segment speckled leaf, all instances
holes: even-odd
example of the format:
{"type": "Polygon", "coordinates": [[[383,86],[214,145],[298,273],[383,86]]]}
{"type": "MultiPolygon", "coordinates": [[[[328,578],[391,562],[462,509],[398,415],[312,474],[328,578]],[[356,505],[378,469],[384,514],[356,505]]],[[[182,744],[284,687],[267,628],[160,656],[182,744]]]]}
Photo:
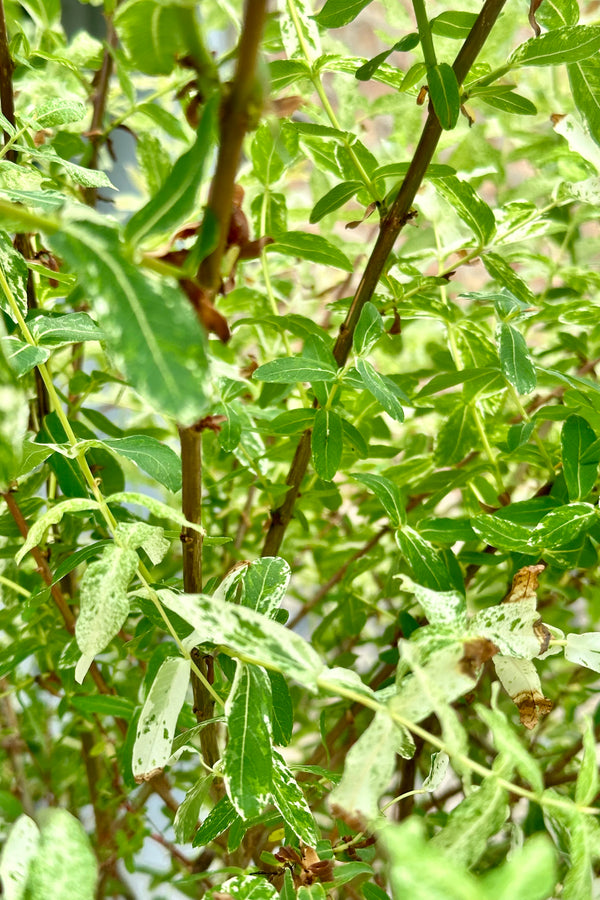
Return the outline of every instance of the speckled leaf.
{"type": "Polygon", "coordinates": [[[270,683],[266,673],[261,667],[238,662],[233,684],[225,706],[228,729],[228,741],[223,760],[226,791],[237,812],[245,819],[259,815],[268,800],[272,782],[272,749],[270,723],[271,701],[270,683]]]}
{"type": "Polygon", "coordinates": [[[154,679],[145,702],[138,722],[132,756],[132,772],[137,782],[148,780],[159,770],[163,768],[171,756],[173,739],[178,716],[184,701],[190,677],[190,661],[181,657],[170,657],[163,662],[154,679]]]}
{"type": "Polygon", "coordinates": [[[273,780],[272,785],[273,801],[288,826],[306,846],[315,847],[319,834],[315,821],[302,790],[280,754],[274,749],[273,754],[273,780]]]}
{"type": "Polygon", "coordinates": [[[522,44],[514,51],[509,60],[510,66],[535,66],[558,65],[575,62],[586,59],[594,55],[600,48],[600,25],[574,25],[555,29],[545,34],[530,39],[522,44]]]}
{"type": "Polygon", "coordinates": [[[581,634],[573,633],[567,634],[565,652],[565,658],[574,664],[586,667],[596,672],[600,673],[600,632],[590,632],[581,634]]]}
{"type": "Polygon", "coordinates": [[[279,557],[262,557],[250,563],[241,578],[242,588],[241,604],[258,612],[270,617],[279,608],[288,586],[291,575],[289,564],[283,559],[279,557]]]}
{"type": "Polygon", "coordinates": [[[4,900],[23,900],[30,864],[36,853],[40,840],[40,832],[35,822],[28,815],[22,815],[17,818],[5,839],[0,860],[0,877],[2,882],[3,896],[4,900]]]}
{"type": "Polygon", "coordinates": [[[541,793],[544,788],[543,775],[538,760],[531,754],[501,711],[478,704],[476,708],[477,713],[490,730],[497,751],[503,754],[509,759],[521,776],[528,782],[532,789],[541,793]]]}
{"type": "Polygon", "coordinates": [[[467,623],[467,609],[465,597],[457,591],[440,592],[428,588],[414,582],[406,576],[401,576],[401,582],[402,590],[412,593],[415,599],[421,607],[429,623],[433,625],[439,625],[445,628],[455,628],[458,634],[463,631],[467,623]]]}
{"type": "MultiPolygon", "coordinates": [[[[0,231],[0,265],[7,281],[12,294],[23,316],[27,315],[27,298],[26,289],[28,274],[27,265],[23,257],[13,246],[11,239],[4,231],[0,231]]],[[[0,309],[7,313],[10,318],[15,321],[13,312],[7,301],[4,291],[0,289],[0,309]]]]}
{"type": "Polygon", "coordinates": [[[139,561],[135,551],[111,545],[105,548],[100,559],[88,565],[81,582],[80,597],[80,609],[75,628],[77,643],[82,654],[75,671],[75,678],[78,683],[82,682],[95,655],[104,649],[121,628],[129,612],[128,587],[137,569],[139,561]]]}
{"type": "Polygon", "coordinates": [[[69,513],[98,508],[98,503],[94,500],[86,498],[72,498],[55,504],[45,513],[31,525],[25,543],[15,556],[15,560],[18,565],[27,553],[35,546],[41,542],[47,529],[53,525],[57,525],[65,514],[69,513]]]}
{"type": "Polygon", "coordinates": [[[49,897],[64,898],[71,900],[94,900],[96,894],[97,872],[97,861],[84,828],[76,818],[64,809],[52,808],[39,811],[40,838],[37,851],[31,863],[26,891],[26,900],[48,900],[49,897]]]}
{"type": "Polygon", "coordinates": [[[309,643],[285,627],[250,609],[197,594],[177,594],[167,589],[159,589],[157,593],[162,603],[189,623],[197,632],[192,639],[221,645],[224,651],[237,658],[279,671],[316,692],[318,675],[325,669],[322,660],[309,643]]]}

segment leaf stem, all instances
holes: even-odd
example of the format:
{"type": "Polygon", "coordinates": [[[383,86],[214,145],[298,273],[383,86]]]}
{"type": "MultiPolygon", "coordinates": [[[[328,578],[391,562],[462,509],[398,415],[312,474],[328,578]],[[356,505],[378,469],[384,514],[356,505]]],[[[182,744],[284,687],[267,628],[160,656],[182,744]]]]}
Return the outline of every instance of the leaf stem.
{"type": "Polygon", "coordinates": [[[437,61],[432,36],[424,0],[412,0],[419,36],[424,57],[425,64],[428,69],[437,65],[437,61]]]}

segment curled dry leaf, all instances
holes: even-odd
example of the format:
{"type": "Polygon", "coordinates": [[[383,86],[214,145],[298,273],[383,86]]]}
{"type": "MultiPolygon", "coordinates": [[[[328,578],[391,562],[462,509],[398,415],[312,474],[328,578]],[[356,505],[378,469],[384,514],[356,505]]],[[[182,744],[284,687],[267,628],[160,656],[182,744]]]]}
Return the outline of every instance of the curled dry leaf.
{"type": "Polygon", "coordinates": [[[539,564],[532,566],[527,566],[522,568],[515,574],[510,591],[503,600],[503,602],[516,602],[528,600],[535,596],[538,586],[538,576],[545,568],[545,564],[539,564]]]}
{"type": "Polygon", "coordinates": [[[533,729],[538,722],[540,717],[548,714],[552,708],[552,702],[543,696],[539,677],[532,661],[527,659],[521,659],[497,655],[494,659],[494,664],[500,681],[518,708],[521,722],[526,728],[533,729]]]}
{"type": "Polygon", "coordinates": [[[482,665],[499,652],[499,648],[490,640],[486,638],[477,638],[464,643],[464,655],[459,662],[459,666],[462,673],[471,677],[475,680],[477,680],[482,665]]]}

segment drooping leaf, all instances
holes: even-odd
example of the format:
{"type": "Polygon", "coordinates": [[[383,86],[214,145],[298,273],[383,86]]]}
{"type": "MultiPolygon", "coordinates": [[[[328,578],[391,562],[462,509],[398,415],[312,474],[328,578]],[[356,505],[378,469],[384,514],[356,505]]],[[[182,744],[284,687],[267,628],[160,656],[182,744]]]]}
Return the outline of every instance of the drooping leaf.
{"type": "Polygon", "coordinates": [[[392,526],[396,527],[402,524],[405,520],[405,512],[399,489],[395,483],[384,476],[377,475],[370,473],[356,473],[351,476],[370,489],[380,501],[388,515],[392,526]]]}
{"type": "Polygon", "coordinates": [[[396,386],[391,380],[379,374],[374,368],[368,360],[360,358],[356,362],[356,367],[365,387],[378,402],[387,413],[398,422],[404,421],[404,412],[401,404],[396,392],[396,386]]]}
{"type": "Polygon", "coordinates": [[[201,807],[207,796],[212,780],[211,775],[204,775],[188,790],[184,799],[178,806],[173,823],[173,828],[176,840],[180,843],[190,842],[194,835],[200,812],[201,807]]]}
{"type": "Polygon", "coordinates": [[[531,729],[538,723],[540,716],[546,715],[552,710],[552,703],[544,697],[539,676],[531,660],[503,656],[499,654],[492,659],[499,679],[505,689],[518,708],[521,722],[526,728],[531,729]]]}
{"type": "Polygon", "coordinates": [[[20,377],[26,374],[34,368],[42,363],[46,362],[50,356],[50,352],[49,348],[35,346],[27,342],[19,340],[16,336],[5,336],[0,339],[0,343],[2,352],[8,363],[16,375],[20,377]]]}
{"type": "Polygon", "coordinates": [[[583,666],[592,670],[600,673],[600,632],[592,632],[579,634],[572,632],[567,635],[567,641],[565,649],[565,658],[577,665],[583,666]]]}
{"type": "Polygon", "coordinates": [[[313,462],[317,473],[324,481],[331,481],[338,470],[341,460],[343,445],[343,438],[342,421],[340,417],[334,410],[319,408],[315,416],[311,441],[313,462]]]}
{"type": "Polygon", "coordinates": [[[445,592],[430,589],[414,582],[405,576],[401,577],[402,589],[411,593],[422,608],[429,623],[445,630],[455,628],[457,635],[464,633],[467,622],[467,610],[465,598],[460,592],[454,590],[445,592]]]}
{"type": "Polygon", "coordinates": [[[508,290],[513,295],[518,299],[529,306],[534,306],[535,302],[535,298],[532,291],[522,278],[515,272],[502,256],[495,253],[489,252],[482,255],[482,260],[489,273],[497,282],[508,290]]]}
{"type": "Polygon", "coordinates": [[[169,657],[163,662],[152,683],[138,722],[132,757],[132,771],[137,782],[147,781],[165,766],[172,753],[172,745],[178,716],[183,704],[189,683],[190,671],[190,660],[180,657],[169,657]]]}
{"type": "Polygon", "coordinates": [[[225,707],[228,730],[228,742],[223,759],[225,783],[228,795],[237,812],[245,819],[260,814],[268,799],[272,783],[272,748],[269,722],[271,707],[270,683],[266,673],[261,667],[238,662],[234,679],[225,707]]]}
{"type": "Polygon", "coordinates": [[[273,732],[273,740],[276,745],[287,746],[291,740],[294,720],[294,713],[291,695],[285,678],[278,672],[268,671],[269,680],[271,684],[272,704],[271,720],[273,732]]]}
{"type": "Polygon", "coordinates": [[[315,847],[319,838],[318,829],[303,792],[278,750],[273,750],[273,780],[272,785],[273,801],[288,826],[306,846],[315,847]]]}
{"type": "Polygon", "coordinates": [[[599,776],[596,758],[596,744],[593,723],[588,716],[584,721],[583,746],[583,757],[577,777],[575,797],[576,802],[581,805],[591,805],[598,793],[599,785],[599,776]]]}
{"type": "Polygon", "coordinates": [[[354,20],[364,8],[370,4],[373,0],[326,0],[325,4],[317,15],[314,17],[319,25],[325,28],[337,28],[345,26],[354,20]]]}
{"type": "Polygon", "coordinates": [[[496,227],[494,215],[490,207],[479,196],[469,182],[465,182],[454,176],[446,176],[448,177],[432,179],[435,188],[448,202],[460,217],[470,228],[483,246],[490,240],[494,233],[496,227]]]}
{"type": "Polygon", "coordinates": [[[363,307],[353,335],[353,348],[355,353],[359,356],[363,356],[369,353],[373,347],[385,332],[382,316],[374,305],[369,300],[363,307]]]}
{"type": "Polygon", "coordinates": [[[460,461],[479,444],[480,438],[476,425],[472,408],[468,405],[460,404],[454,409],[443,423],[438,433],[434,457],[436,464],[442,466],[449,466],[460,461]]]}
{"type": "Polygon", "coordinates": [[[198,847],[206,845],[212,841],[221,834],[240,817],[231,802],[228,796],[225,794],[211,810],[194,836],[191,846],[198,847]]]}
{"type": "Polygon", "coordinates": [[[175,66],[177,54],[185,55],[188,48],[185,32],[185,24],[191,25],[183,16],[185,9],[179,4],[167,5],[156,0],[129,0],[119,6],[115,15],[115,25],[120,39],[137,69],[149,75],[169,75],[175,66]]]}
{"type": "Polygon", "coordinates": [[[14,560],[19,564],[27,553],[34,547],[39,544],[48,528],[59,523],[65,514],[90,509],[98,509],[98,501],[86,498],[72,498],[55,504],[31,525],[25,542],[16,555],[14,560]]]}
{"type": "Polygon", "coordinates": [[[111,228],[86,221],[72,224],[51,237],[52,245],[85,282],[85,288],[93,302],[115,363],[124,373],[134,388],[165,414],[174,416],[181,425],[189,425],[198,420],[205,411],[204,391],[207,371],[204,333],[189,303],[178,290],[164,282],[160,288],[137,267],[125,259],[115,231],[111,228]]]}
{"type": "Polygon", "coordinates": [[[567,67],[572,94],[577,108],[587,125],[591,134],[597,143],[600,142],[600,60],[596,55],[582,61],[572,63],[567,67]]]}
{"type": "Polygon", "coordinates": [[[212,97],[205,105],[198,125],[195,142],[176,162],[173,168],[156,194],[130,218],[125,229],[125,236],[132,246],[137,246],[147,238],[155,234],[172,232],[189,218],[196,209],[196,197],[201,186],[204,166],[213,141],[217,107],[216,98],[212,97]]]}
{"type": "Polygon", "coordinates": [[[137,569],[139,561],[135,551],[111,545],[105,548],[100,559],[89,564],[84,574],[81,584],[80,609],[76,624],[75,632],[77,643],[82,654],[75,671],[75,678],[78,683],[82,682],[95,655],[104,649],[121,628],[129,613],[128,587],[137,569]]]}

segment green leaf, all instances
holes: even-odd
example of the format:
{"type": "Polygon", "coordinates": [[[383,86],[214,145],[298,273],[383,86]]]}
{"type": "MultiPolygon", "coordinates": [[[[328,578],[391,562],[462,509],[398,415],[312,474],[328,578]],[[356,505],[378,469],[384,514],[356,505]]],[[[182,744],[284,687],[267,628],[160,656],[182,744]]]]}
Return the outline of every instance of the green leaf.
{"type": "Polygon", "coordinates": [[[294,720],[293,705],[290,692],[284,677],[279,672],[269,671],[268,674],[271,685],[272,701],[272,712],[271,719],[273,731],[274,744],[287,746],[291,740],[294,720]]]}
{"type": "Polygon", "coordinates": [[[341,460],[343,445],[342,421],[337,413],[332,410],[321,408],[316,411],[311,441],[313,464],[318,475],[325,481],[331,481],[338,470],[341,460]]]}
{"type": "Polygon", "coordinates": [[[414,582],[406,576],[402,576],[402,589],[411,593],[422,608],[429,623],[445,630],[449,629],[454,630],[458,634],[463,633],[467,624],[467,610],[465,598],[461,593],[455,590],[444,592],[430,589],[414,582]]]}
{"type": "Polygon", "coordinates": [[[536,17],[539,23],[550,30],[567,25],[575,25],[579,17],[579,5],[577,0],[545,0],[536,13],[536,17]]]}
{"type": "Polygon", "coordinates": [[[115,363],[124,373],[133,387],[162,413],[176,418],[180,425],[189,425],[198,420],[207,410],[204,395],[207,368],[204,333],[189,303],[178,290],[165,283],[160,286],[123,257],[116,233],[110,228],[86,221],[71,224],[51,237],[52,245],[78,274],[93,302],[115,363]]]}
{"type": "Polygon", "coordinates": [[[22,900],[25,891],[30,865],[36,854],[40,843],[40,833],[38,827],[32,818],[26,815],[20,815],[13,824],[5,840],[0,860],[0,875],[5,900],[22,900]]]}
{"type": "Polygon", "coordinates": [[[301,789],[282,757],[277,751],[273,749],[273,801],[288,826],[305,845],[315,847],[320,836],[312,813],[301,789]]]}
{"type": "Polygon", "coordinates": [[[339,268],[348,272],[354,272],[354,266],[343,252],[325,238],[319,235],[297,231],[290,231],[278,236],[275,242],[267,246],[266,251],[271,252],[276,252],[286,256],[301,258],[319,264],[339,268]]]}
{"type": "Polygon", "coordinates": [[[598,472],[598,465],[600,461],[600,445],[596,447],[591,458],[586,454],[596,442],[596,434],[586,420],[580,416],[570,415],[564,423],[561,434],[563,469],[570,501],[585,499],[595,484],[598,472]]]}
{"type": "Polygon", "coordinates": [[[47,348],[34,346],[21,340],[14,336],[5,336],[0,339],[0,346],[5,357],[11,368],[19,378],[40,364],[46,362],[50,355],[51,351],[47,348]]]}
{"type": "Polygon", "coordinates": [[[445,37],[454,39],[463,40],[468,36],[477,18],[477,14],[464,11],[448,11],[437,16],[429,21],[432,34],[436,34],[445,37]]]}
{"type": "Polygon", "coordinates": [[[517,274],[509,265],[504,258],[497,254],[489,252],[481,255],[482,260],[488,272],[498,283],[504,287],[516,298],[528,306],[535,306],[535,298],[530,288],[517,274]]]}
{"type": "Polygon", "coordinates": [[[407,52],[415,48],[419,43],[419,37],[418,33],[414,32],[406,35],[395,44],[391,48],[380,53],[357,69],[354,76],[359,80],[366,81],[370,80],[385,61],[393,52],[407,52]]]}
{"type": "Polygon", "coordinates": [[[525,845],[518,851],[510,855],[510,859],[501,866],[487,873],[483,882],[483,886],[487,892],[485,895],[496,900],[513,900],[519,896],[531,900],[544,900],[553,895],[556,882],[556,866],[555,849],[547,835],[539,834],[526,840],[525,845]]]}
{"type": "Polygon", "coordinates": [[[575,539],[581,531],[592,526],[597,520],[598,513],[596,508],[589,503],[574,502],[551,511],[537,524],[531,533],[530,542],[532,547],[542,547],[550,549],[568,544],[575,539]]]}
{"type": "Polygon", "coordinates": [[[369,456],[369,449],[368,445],[360,431],[348,421],[342,418],[342,428],[344,436],[344,446],[346,450],[352,450],[357,454],[359,458],[364,459],[369,456]]]}
{"type": "Polygon", "coordinates": [[[520,395],[532,392],[537,384],[537,376],[524,338],[516,328],[505,322],[501,322],[498,328],[498,351],[502,370],[508,382],[514,386],[520,395]]]}
{"type": "Polygon", "coordinates": [[[194,529],[206,537],[204,528],[197,523],[191,522],[185,518],[179,510],[169,506],[165,503],[150,496],[129,491],[112,494],[108,499],[109,503],[141,505],[146,508],[154,515],[160,518],[165,518],[173,521],[182,526],[194,529]]]}
{"type": "Polygon", "coordinates": [[[347,181],[337,185],[329,191],[319,200],[311,211],[309,219],[310,223],[317,223],[325,216],[341,207],[357,193],[363,186],[362,182],[358,181],[347,181]]]}
{"type": "Polygon", "coordinates": [[[129,613],[128,587],[137,569],[139,561],[135,551],[112,545],[105,548],[100,559],[88,565],[82,579],[80,593],[80,609],[75,628],[75,636],[82,655],[75,670],[75,679],[78,683],[82,682],[96,654],[103,650],[122,627],[129,613]]]}
{"type": "Polygon", "coordinates": [[[26,888],[26,900],[43,900],[53,895],[57,897],[68,897],[72,900],[94,900],[96,892],[98,865],[88,837],[81,823],[66,810],[58,808],[47,808],[39,811],[40,837],[36,853],[31,862],[26,888]]]}
{"type": "Polygon", "coordinates": [[[178,716],[184,702],[189,683],[190,671],[190,660],[179,657],[168,657],[162,664],[153,681],[144,704],[137,726],[135,742],[132,757],[132,769],[135,780],[139,783],[150,779],[166,765],[172,753],[172,745],[178,716]]]}
{"type": "Polygon", "coordinates": [[[482,247],[488,243],[494,235],[496,227],[493,211],[478,195],[470,183],[461,180],[454,176],[448,176],[442,179],[437,178],[433,179],[434,187],[449,203],[460,217],[469,227],[478,239],[479,243],[482,247]]]}
{"type": "Polygon", "coordinates": [[[368,354],[369,352],[385,332],[382,317],[376,307],[368,300],[362,308],[360,316],[353,335],[353,348],[355,353],[359,356],[368,354]]]}
{"type": "Polygon", "coordinates": [[[367,360],[360,358],[356,362],[356,368],[365,387],[387,413],[398,422],[404,422],[404,412],[400,402],[397,396],[395,384],[389,379],[379,374],[367,360]]]}
{"type": "Polygon", "coordinates": [[[182,19],[182,10],[179,4],[165,4],[157,0],[128,0],[117,8],[114,19],[119,38],[133,62],[133,66],[148,75],[169,75],[175,66],[177,54],[185,55],[189,45],[183,32],[186,20],[182,19]]]}
{"type": "Polygon", "coordinates": [[[600,144],[600,59],[592,57],[583,61],[570,64],[567,68],[573,99],[580,114],[586,123],[590,133],[596,142],[600,144]]]}
{"type": "Polygon", "coordinates": [[[87,696],[75,695],[70,698],[70,705],[75,709],[89,716],[95,715],[119,717],[127,719],[131,718],[135,711],[135,704],[130,700],[124,697],[109,695],[98,695],[87,696]]]}
{"type": "Polygon", "coordinates": [[[279,557],[262,557],[251,562],[243,573],[241,580],[242,588],[241,604],[262,614],[272,617],[279,608],[287,590],[291,575],[289,564],[283,559],[279,557]]]}
{"type": "Polygon", "coordinates": [[[328,0],[318,14],[314,17],[317,23],[324,28],[337,28],[342,27],[350,23],[358,16],[360,12],[370,4],[373,0],[328,0]]]}
{"type": "Polygon", "coordinates": [[[563,889],[561,895],[561,900],[577,900],[593,896],[593,882],[595,878],[593,870],[593,859],[597,857],[598,835],[592,832],[593,825],[586,821],[588,817],[574,811],[569,817],[569,833],[570,867],[563,881],[563,889]]]}
{"type": "Polygon", "coordinates": [[[452,130],[456,125],[460,109],[460,95],[459,88],[455,73],[450,65],[446,63],[441,63],[428,68],[427,76],[429,91],[434,110],[441,125],[444,130],[452,130]]]}
{"type": "Polygon", "coordinates": [[[194,836],[192,843],[192,847],[201,847],[207,845],[233,824],[236,820],[240,818],[228,796],[224,795],[212,809],[194,836]]]}
{"type": "Polygon", "coordinates": [[[412,571],[415,581],[432,590],[447,591],[453,587],[450,575],[441,557],[427,541],[416,531],[410,526],[404,525],[395,533],[396,541],[402,554],[406,559],[412,571]]]}
{"type": "Polygon", "coordinates": [[[352,477],[371,490],[379,500],[384,508],[389,518],[392,527],[397,527],[405,521],[406,517],[404,506],[399,490],[396,484],[386,477],[370,473],[353,473],[352,477]]]}
{"type": "Polygon", "coordinates": [[[567,635],[567,641],[565,649],[565,658],[574,664],[582,666],[596,672],[600,672],[600,632],[590,632],[581,634],[571,633],[567,635]]]}
{"type": "Polygon", "coordinates": [[[229,738],[223,759],[225,784],[229,798],[239,815],[246,819],[260,814],[268,800],[272,782],[272,749],[269,723],[271,708],[270,682],[265,671],[261,667],[238,662],[232,687],[225,706],[229,738]]]}
{"type": "Polygon", "coordinates": [[[513,91],[506,92],[504,91],[495,93],[490,91],[483,93],[474,93],[473,97],[481,100],[489,106],[493,108],[510,114],[521,115],[537,115],[537,108],[534,103],[527,98],[513,91]]]}
{"type": "Polygon", "coordinates": [[[495,747],[499,753],[506,757],[525,781],[527,781],[533,790],[540,793],[544,790],[544,784],[543,775],[538,760],[531,755],[508,722],[504,714],[497,709],[491,709],[477,703],[476,710],[478,715],[491,731],[495,747]]]}
{"type": "Polygon", "coordinates": [[[79,121],[85,117],[87,112],[86,105],[80,101],[60,98],[56,98],[46,101],[34,110],[34,117],[36,124],[39,128],[53,128],[59,125],[67,124],[79,121]]]}
{"type": "Polygon", "coordinates": [[[280,28],[284,48],[289,58],[300,56],[303,60],[306,56],[307,48],[314,58],[322,55],[319,31],[312,15],[312,3],[307,0],[294,0],[295,17],[293,21],[291,16],[286,14],[280,16],[280,28]]]}
{"type": "Polygon", "coordinates": [[[124,438],[108,439],[98,443],[129,459],[150,476],[169,490],[175,492],[181,489],[181,462],[178,455],[167,445],[147,435],[131,435],[124,438]]]}
{"type": "Polygon", "coordinates": [[[574,25],[559,28],[531,39],[520,45],[513,53],[508,61],[511,66],[534,66],[557,65],[568,63],[573,63],[589,58],[600,49],[600,25],[574,25]]]}
{"type": "Polygon", "coordinates": [[[487,544],[500,550],[513,550],[525,553],[532,552],[530,540],[532,530],[514,522],[490,515],[480,515],[471,519],[471,524],[474,530],[487,544]]]}
{"type": "Polygon", "coordinates": [[[184,799],[178,806],[173,823],[175,838],[178,843],[190,843],[195,832],[201,808],[207,797],[212,781],[211,775],[204,775],[188,790],[184,799]]]}
{"type": "Polygon", "coordinates": [[[460,404],[453,410],[443,423],[437,437],[434,459],[438,466],[450,466],[460,461],[470,452],[479,445],[480,437],[475,423],[473,411],[470,406],[460,404]]]}
{"type": "Polygon", "coordinates": [[[507,818],[509,810],[506,790],[494,776],[485,779],[477,791],[472,793],[453,809],[443,829],[431,839],[431,847],[442,850],[447,857],[468,867],[473,866],[485,852],[491,838],[501,829],[507,818]]]}
{"type": "Polygon", "coordinates": [[[318,677],[324,668],[323,662],[311,646],[298,635],[283,626],[252,610],[202,595],[176,594],[166,589],[159,589],[157,593],[162,603],[190,624],[198,633],[192,640],[212,643],[223,647],[231,656],[285,673],[286,677],[295,679],[311,690],[316,690],[318,677]]]}
{"type": "Polygon", "coordinates": [[[253,372],[253,380],[275,383],[314,382],[333,382],[338,374],[334,366],[317,359],[310,359],[302,357],[290,357],[273,360],[263,365],[253,372]]]}
{"type": "Polygon", "coordinates": [[[576,783],[575,800],[577,804],[584,806],[592,804],[598,794],[599,786],[599,777],[596,756],[596,742],[593,721],[587,716],[584,720],[583,747],[583,758],[579,770],[576,783]]]}
{"type": "Polygon", "coordinates": [[[77,312],[75,313],[67,313],[59,316],[43,315],[37,315],[28,322],[33,337],[41,344],[56,345],[88,341],[103,341],[104,333],[87,313],[77,312]]]}
{"type": "Polygon", "coordinates": [[[197,130],[195,141],[191,148],[177,160],[162,186],[149,202],[132,216],[125,229],[125,237],[130,244],[136,247],[152,235],[172,232],[190,217],[196,209],[196,198],[202,184],[203,169],[213,141],[217,110],[216,97],[212,97],[204,106],[197,130]]]}
{"type": "Polygon", "coordinates": [[[291,435],[300,434],[307,429],[312,428],[316,411],[314,408],[299,408],[282,413],[266,423],[265,428],[266,433],[273,435],[291,435]]]}

